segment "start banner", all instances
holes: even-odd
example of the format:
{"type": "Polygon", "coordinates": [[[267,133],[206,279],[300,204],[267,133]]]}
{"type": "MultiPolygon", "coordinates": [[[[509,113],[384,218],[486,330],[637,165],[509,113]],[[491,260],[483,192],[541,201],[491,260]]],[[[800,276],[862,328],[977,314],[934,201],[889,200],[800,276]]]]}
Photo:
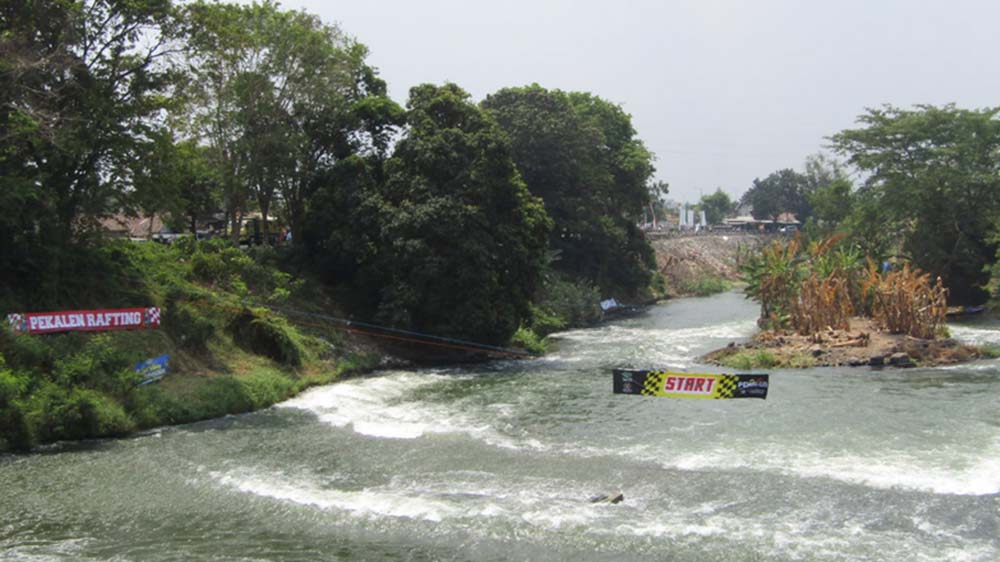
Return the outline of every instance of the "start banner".
{"type": "Polygon", "coordinates": [[[149,308],[136,308],[28,313],[8,314],[7,319],[12,330],[17,333],[41,334],[72,331],[101,331],[155,328],[160,326],[160,310],[157,306],[149,308]]]}
{"type": "Polygon", "coordinates": [[[631,394],[662,397],[679,398],[714,399],[755,398],[766,399],[769,380],[769,374],[697,374],[646,370],[614,369],[613,374],[613,392],[617,394],[631,394]]]}

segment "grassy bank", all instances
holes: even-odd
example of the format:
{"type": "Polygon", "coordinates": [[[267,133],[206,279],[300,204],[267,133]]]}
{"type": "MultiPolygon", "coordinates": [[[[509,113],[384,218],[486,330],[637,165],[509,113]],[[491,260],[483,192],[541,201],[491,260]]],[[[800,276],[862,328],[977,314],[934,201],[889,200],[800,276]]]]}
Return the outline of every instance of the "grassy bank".
{"type": "Polygon", "coordinates": [[[23,294],[4,293],[1,313],[129,306],[162,306],[162,324],[159,330],[41,335],[15,335],[5,326],[0,333],[0,450],[22,450],[57,440],[118,436],[150,427],[189,422],[259,409],[287,398],[311,386],[330,382],[347,373],[371,370],[381,357],[352,343],[343,334],[318,324],[297,325],[265,306],[271,304],[316,312],[337,313],[320,289],[282,271],[281,256],[269,249],[248,253],[223,243],[183,243],[171,246],[117,242],[93,248],[94,273],[80,272],[74,284],[94,284],[99,287],[78,300],[63,298],[27,309],[16,302],[34,302],[23,294]],[[143,386],[132,367],[142,360],[169,353],[170,372],[162,381],[143,386]]]}

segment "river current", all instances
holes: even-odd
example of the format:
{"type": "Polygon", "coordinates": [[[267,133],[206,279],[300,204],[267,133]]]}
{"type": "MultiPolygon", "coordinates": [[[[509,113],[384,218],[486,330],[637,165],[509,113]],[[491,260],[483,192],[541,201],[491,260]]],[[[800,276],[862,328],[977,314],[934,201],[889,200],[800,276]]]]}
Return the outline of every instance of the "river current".
{"type": "MultiPolygon", "coordinates": [[[[645,316],[555,336],[552,352],[543,358],[446,369],[393,370],[317,388],[262,412],[160,430],[128,439],[56,445],[29,455],[0,457],[0,560],[83,560],[602,561],[641,560],[686,561],[777,560],[996,561],[1000,553],[1000,361],[990,360],[949,368],[895,370],[847,369],[772,370],[768,400],[679,400],[611,394],[611,368],[623,366],[723,372],[696,362],[698,355],[752,335],[757,308],[736,292],[702,299],[682,299],[652,308],[645,316]],[[626,499],[620,504],[591,504],[588,497],[620,490],[626,499]]],[[[1000,323],[982,321],[950,327],[964,341],[1000,343],[1000,323]]]]}

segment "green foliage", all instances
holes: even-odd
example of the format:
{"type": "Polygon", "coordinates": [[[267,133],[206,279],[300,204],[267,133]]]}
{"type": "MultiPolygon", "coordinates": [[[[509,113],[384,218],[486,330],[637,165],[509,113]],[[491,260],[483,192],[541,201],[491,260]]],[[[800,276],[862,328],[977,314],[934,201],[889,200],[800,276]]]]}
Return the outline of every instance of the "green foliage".
{"type": "Polygon", "coordinates": [[[82,350],[78,353],[56,359],[51,379],[61,387],[74,388],[80,387],[98,390],[115,397],[124,397],[139,383],[139,376],[131,369],[138,358],[115,343],[111,335],[99,334],[87,340],[82,350]]]}
{"type": "Polygon", "coordinates": [[[532,295],[539,281],[546,237],[551,224],[540,201],[529,194],[515,169],[504,134],[481,109],[469,102],[467,93],[451,83],[441,87],[425,85],[412,88],[407,117],[410,128],[386,166],[386,185],[374,187],[369,199],[378,200],[378,229],[364,263],[356,270],[354,284],[375,288],[366,296],[376,322],[434,334],[493,344],[505,344],[527,314],[532,295]]]}
{"type": "Polygon", "coordinates": [[[797,219],[804,222],[812,213],[807,196],[809,189],[809,183],[807,177],[791,169],[783,169],[769,175],[763,180],[755,179],[751,188],[743,195],[742,202],[751,204],[753,208],[753,216],[758,219],[776,220],[779,215],[786,212],[794,214],[797,219]]]}
{"type": "Polygon", "coordinates": [[[91,389],[68,388],[52,383],[45,383],[26,403],[26,417],[33,430],[33,438],[40,442],[48,442],[63,439],[77,439],[123,435],[135,429],[134,423],[119,404],[106,395],[91,389]]]}
{"type": "Polygon", "coordinates": [[[843,131],[831,137],[835,148],[866,174],[867,179],[859,192],[854,214],[850,221],[852,234],[862,243],[874,243],[888,249],[898,249],[920,268],[942,278],[949,291],[949,303],[959,305],[981,304],[989,296],[983,288],[989,280],[988,267],[996,261],[997,245],[991,238],[1000,215],[1000,169],[997,165],[997,150],[1000,145],[1000,107],[966,111],[951,105],[941,106],[920,105],[910,110],[887,106],[870,110],[858,118],[863,127],[843,131]]]}
{"type": "Polygon", "coordinates": [[[128,205],[137,164],[157,148],[148,140],[157,134],[159,119],[154,119],[165,107],[163,93],[169,88],[169,73],[161,62],[166,45],[158,40],[170,20],[170,3],[166,0],[127,2],[89,0],[77,2],[21,2],[4,9],[0,67],[4,83],[0,90],[0,129],[0,209],[0,289],[25,284],[14,292],[41,295],[47,300],[72,301],[78,287],[72,276],[92,265],[79,258],[77,248],[89,249],[87,242],[100,217],[128,205]]]}
{"type": "Polygon", "coordinates": [[[537,354],[543,354],[547,349],[545,342],[540,336],[530,329],[522,326],[515,333],[511,339],[511,344],[515,346],[523,348],[532,353],[537,354]]]}
{"type": "Polygon", "coordinates": [[[228,324],[227,329],[237,345],[252,353],[266,357],[285,365],[297,367],[303,364],[304,352],[291,327],[284,319],[268,312],[264,309],[251,309],[247,308],[233,317],[228,324]]]}
{"type": "Polygon", "coordinates": [[[204,315],[203,311],[194,305],[176,300],[167,303],[163,312],[162,327],[178,345],[182,348],[194,351],[207,351],[209,341],[215,333],[216,329],[215,323],[204,315]]]}
{"type": "Polygon", "coordinates": [[[727,193],[718,188],[714,193],[708,195],[702,196],[699,202],[699,206],[705,213],[706,219],[709,225],[714,225],[722,223],[725,218],[734,211],[736,205],[727,193]]]}
{"type": "Polygon", "coordinates": [[[1000,358],[1000,346],[993,344],[987,344],[979,348],[980,356],[987,359],[995,359],[1000,358]]]}
{"type": "Polygon", "coordinates": [[[776,242],[758,252],[749,252],[740,259],[740,269],[743,280],[746,284],[744,291],[747,297],[761,302],[761,320],[781,325],[789,318],[790,304],[794,299],[805,273],[802,264],[803,260],[799,254],[800,246],[800,239],[793,239],[787,244],[776,242]]]}
{"type": "Polygon", "coordinates": [[[808,353],[800,353],[787,358],[783,366],[795,369],[804,369],[814,367],[817,361],[815,357],[808,353]]]}
{"type": "Polygon", "coordinates": [[[747,371],[757,368],[771,368],[779,365],[779,360],[772,352],[762,349],[736,352],[720,359],[723,365],[736,370],[747,371]]]}
{"type": "Polygon", "coordinates": [[[532,310],[530,329],[542,336],[564,329],[582,327],[594,324],[601,319],[600,294],[597,288],[585,282],[573,281],[569,278],[550,272],[536,297],[532,310]]]}
{"type": "Polygon", "coordinates": [[[850,214],[853,202],[851,182],[845,178],[838,178],[829,184],[818,188],[807,195],[808,201],[813,210],[814,216],[817,220],[832,228],[843,222],[850,214]]]}
{"type": "Polygon", "coordinates": [[[31,445],[32,437],[30,427],[25,417],[22,400],[27,394],[29,386],[29,378],[24,374],[7,369],[4,357],[0,353],[0,429],[0,450],[7,448],[25,448],[31,445]]]}
{"type": "Polygon", "coordinates": [[[817,333],[828,327],[848,330],[851,314],[869,315],[884,328],[894,333],[905,333],[918,338],[933,339],[945,316],[947,292],[938,280],[932,283],[930,275],[913,269],[907,264],[895,271],[880,272],[874,261],[868,258],[863,266],[860,251],[841,245],[842,235],[812,242],[803,249],[802,238],[798,237],[784,243],[777,241],[759,252],[741,259],[741,271],[747,284],[745,293],[762,304],[761,323],[771,329],[792,328],[804,335],[817,333]]]}
{"type": "Polygon", "coordinates": [[[680,289],[683,293],[701,297],[708,296],[728,291],[732,289],[732,284],[726,280],[720,277],[706,275],[683,285],[680,289]]]}
{"type": "Polygon", "coordinates": [[[188,76],[181,91],[191,103],[184,110],[193,135],[206,141],[215,164],[215,176],[222,189],[227,215],[234,227],[239,227],[236,218],[252,198],[263,215],[265,231],[272,205],[280,199],[285,216],[294,234],[301,232],[313,191],[340,161],[365,152],[384,157],[404,112],[386,95],[386,85],[365,61],[368,49],[336,28],[303,11],[281,10],[277,3],[223,4],[199,1],[185,5],[175,37],[186,44],[188,76]]]}
{"type": "Polygon", "coordinates": [[[666,298],[668,289],[666,277],[660,272],[655,272],[649,286],[649,294],[652,300],[658,300],[666,298]]]}
{"type": "Polygon", "coordinates": [[[653,172],[652,157],[635,135],[630,118],[621,108],[590,94],[552,91],[534,85],[522,88],[506,88],[489,96],[481,104],[497,121],[511,140],[513,157],[529,190],[542,199],[554,223],[548,246],[560,256],[555,268],[577,279],[597,285],[605,295],[632,296],[648,287],[654,263],[652,249],[634,223],[651,201],[651,191],[666,190],[665,184],[650,186],[648,181],[653,172]]]}

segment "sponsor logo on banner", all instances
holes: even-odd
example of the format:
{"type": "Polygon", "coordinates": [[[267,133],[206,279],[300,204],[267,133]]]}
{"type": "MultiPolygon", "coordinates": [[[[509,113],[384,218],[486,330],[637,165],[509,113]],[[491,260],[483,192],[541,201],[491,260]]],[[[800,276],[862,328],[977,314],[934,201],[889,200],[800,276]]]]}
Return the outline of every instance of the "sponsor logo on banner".
{"type": "Polygon", "coordinates": [[[142,379],[139,384],[144,385],[158,380],[164,377],[167,373],[169,359],[169,355],[163,355],[161,356],[147,360],[135,365],[134,370],[141,375],[142,379]]]}
{"type": "Polygon", "coordinates": [[[738,387],[742,390],[756,388],[768,388],[768,381],[765,379],[750,379],[738,382],[738,387]]]}
{"type": "Polygon", "coordinates": [[[744,379],[737,383],[737,388],[739,393],[744,396],[755,397],[766,396],[769,384],[767,376],[759,376],[757,377],[744,379]]]}
{"type": "Polygon", "coordinates": [[[157,307],[143,308],[51,312],[10,314],[7,318],[12,330],[21,333],[40,334],[73,331],[100,331],[154,328],[160,326],[160,309],[157,307]]]}

